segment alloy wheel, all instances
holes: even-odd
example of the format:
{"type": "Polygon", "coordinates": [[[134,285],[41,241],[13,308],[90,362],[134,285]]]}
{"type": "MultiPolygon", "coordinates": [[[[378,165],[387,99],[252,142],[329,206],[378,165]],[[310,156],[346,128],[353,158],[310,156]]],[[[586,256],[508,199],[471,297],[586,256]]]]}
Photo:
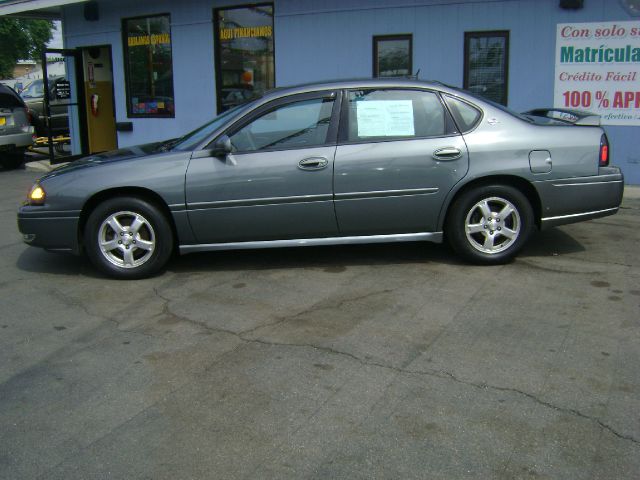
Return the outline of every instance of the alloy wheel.
{"type": "Polygon", "coordinates": [[[520,215],[514,204],[502,197],[490,197],[481,200],[471,207],[465,219],[465,229],[466,237],[472,247],[480,252],[488,254],[496,254],[509,248],[517,239],[520,233],[522,226],[520,215]]]}
{"type": "Polygon", "coordinates": [[[147,262],[152,256],[156,246],[156,236],[152,225],[146,218],[138,213],[130,211],[119,211],[108,216],[101,224],[98,231],[98,241],[101,253],[112,264],[122,268],[136,268],[147,262]]]}

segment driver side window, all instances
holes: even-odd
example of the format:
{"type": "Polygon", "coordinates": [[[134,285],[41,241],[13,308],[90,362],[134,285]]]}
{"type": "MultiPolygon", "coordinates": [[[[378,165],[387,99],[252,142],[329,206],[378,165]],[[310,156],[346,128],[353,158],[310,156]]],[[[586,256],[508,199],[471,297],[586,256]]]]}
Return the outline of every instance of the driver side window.
{"type": "Polygon", "coordinates": [[[230,136],[233,151],[240,152],[250,152],[262,150],[275,150],[293,148],[304,148],[325,145],[330,123],[334,98],[314,98],[285,104],[267,112],[243,127],[230,136]]]}

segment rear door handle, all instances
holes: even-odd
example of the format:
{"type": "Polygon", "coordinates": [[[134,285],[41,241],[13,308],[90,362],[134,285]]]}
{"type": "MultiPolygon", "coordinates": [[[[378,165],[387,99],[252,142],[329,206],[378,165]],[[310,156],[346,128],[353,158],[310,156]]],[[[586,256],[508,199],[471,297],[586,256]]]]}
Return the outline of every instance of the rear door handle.
{"type": "Polygon", "coordinates": [[[462,155],[462,151],[455,147],[444,147],[434,151],[432,155],[434,159],[444,161],[449,161],[459,159],[462,155]]]}
{"type": "Polygon", "coordinates": [[[310,157],[299,161],[298,168],[305,170],[319,170],[323,169],[327,167],[329,162],[328,162],[327,158],[323,157],[310,157]]]}

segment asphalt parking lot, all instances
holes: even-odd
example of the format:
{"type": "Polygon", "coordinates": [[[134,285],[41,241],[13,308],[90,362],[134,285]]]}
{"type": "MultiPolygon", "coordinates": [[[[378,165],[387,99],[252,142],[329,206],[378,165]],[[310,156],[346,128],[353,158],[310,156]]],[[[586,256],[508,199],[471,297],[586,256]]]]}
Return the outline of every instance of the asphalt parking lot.
{"type": "Polygon", "coordinates": [[[640,474],[640,187],[627,189],[622,211],[615,216],[537,233],[516,262],[496,268],[463,265],[445,246],[427,243],[208,253],[175,258],[165,273],[150,280],[125,282],[104,279],[83,259],[24,246],[15,224],[15,210],[37,174],[24,171],[0,171],[0,443],[0,479],[254,479],[259,478],[528,479],[636,479],[640,474]]]}

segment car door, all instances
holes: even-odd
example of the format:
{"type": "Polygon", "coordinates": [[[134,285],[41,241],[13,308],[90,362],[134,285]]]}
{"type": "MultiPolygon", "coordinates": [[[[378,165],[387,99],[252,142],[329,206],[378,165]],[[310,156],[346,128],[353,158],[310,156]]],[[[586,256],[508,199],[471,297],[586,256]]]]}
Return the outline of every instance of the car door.
{"type": "Polygon", "coordinates": [[[231,139],[232,151],[225,157],[192,158],[186,176],[186,199],[189,219],[198,243],[215,243],[337,236],[337,225],[333,204],[332,175],[336,147],[338,107],[336,91],[296,95],[271,102],[233,125],[225,132],[231,139]]]}
{"type": "Polygon", "coordinates": [[[336,152],[334,188],[336,214],[341,235],[362,235],[431,232],[436,230],[439,212],[447,193],[468,171],[468,152],[463,138],[456,130],[455,125],[437,92],[417,89],[360,89],[347,91],[343,102],[339,144],[336,152]]]}

